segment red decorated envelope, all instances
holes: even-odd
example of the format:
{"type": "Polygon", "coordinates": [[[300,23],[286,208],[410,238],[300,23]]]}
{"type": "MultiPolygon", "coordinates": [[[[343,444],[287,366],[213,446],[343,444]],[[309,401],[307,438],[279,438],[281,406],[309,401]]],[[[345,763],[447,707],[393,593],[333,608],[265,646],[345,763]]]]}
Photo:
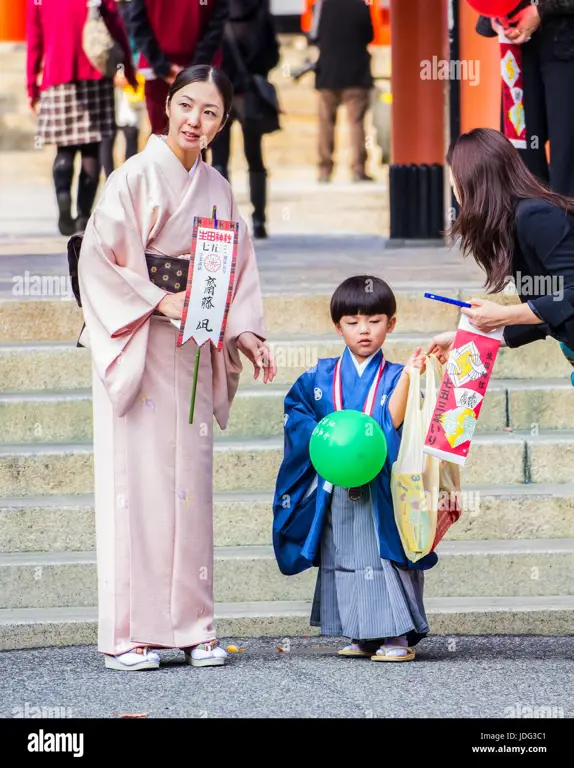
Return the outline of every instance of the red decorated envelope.
{"type": "Polygon", "coordinates": [[[522,55],[521,46],[509,40],[501,31],[499,37],[501,57],[502,96],[503,122],[504,134],[517,149],[527,149],[527,137],[525,119],[522,55]]]}
{"type": "Polygon", "coordinates": [[[462,315],[445,371],[423,448],[424,452],[453,463],[464,465],[468,456],[472,440],[502,338],[502,329],[488,334],[479,331],[471,325],[467,317],[462,315]]]}
{"type": "Polygon", "coordinates": [[[209,340],[220,351],[222,346],[235,279],[239,232],[239,223],[211,218],[195,217],[193,232],[189,273],[185,300],[177,346],[180,346],[193,338],[199,348],[209,340]]]}

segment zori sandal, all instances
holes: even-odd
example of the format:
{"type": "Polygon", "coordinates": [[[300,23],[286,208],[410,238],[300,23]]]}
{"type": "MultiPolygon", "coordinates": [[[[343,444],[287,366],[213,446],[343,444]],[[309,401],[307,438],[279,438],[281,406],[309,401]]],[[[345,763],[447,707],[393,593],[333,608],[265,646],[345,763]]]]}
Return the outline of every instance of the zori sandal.
{"type": "Polygon", "coordinates": [[[139,671],[159,668],[160,664],[160,656],[146,647],[138,647],[132,650],[116,656],[105,655],[105,668],[125,671],[139,671]]]}
{"type": "Polygon", "coordinates": [[[371,657],[372,652],[364,650],[359,644],[353,643],[346,646],[342,649],[338,651],[338,655],[342,656],[351,657],[371,657]]]}
{"type": "Polygon", "coordinates": [[[414,650],[407,646],[395,645],[383,645],[377,650],[375,655],[371,656],[371,661],[401,662],[414,660],[415,656],[414,650]]]}

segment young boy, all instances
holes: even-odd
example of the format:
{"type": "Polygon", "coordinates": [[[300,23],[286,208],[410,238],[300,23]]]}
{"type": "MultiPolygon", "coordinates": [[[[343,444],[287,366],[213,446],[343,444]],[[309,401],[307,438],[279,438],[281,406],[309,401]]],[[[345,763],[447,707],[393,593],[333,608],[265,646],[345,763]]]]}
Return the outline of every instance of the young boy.
{"type": "Polygon", "coordinates": [[[341,358],[323,359],[299,377],[285,398],[285,453],[277,478],[274,501],[273,545],[279,568],[286,575],[296,574],[312,566],[319,566],[310,624],[321,628],[321,635],[350,637],[351,643],[338,652],[344,656],[370,658],[374,661],[410,661],[416,656],[412,649],[429,631],[423,603],[423,572],[437,563],[436,553],[431,553],[414,564],[406,558],[395,522],[390,485],[391,466],[397,458],[409,387],[409,374],[415,367],[424,373],[425,357],[418,347],[405,366],[385,361],[381,348],[396,323],[396,299],[386,282],[373,276],[356,276],[343,281],[331,298],[331,318],[347,346],[341,358]],[[375,480],[359,489],[333,487],[318,476],[309,458],[309,439],[319,420],[336,410],[337,406],[367,412],[381,425],[387,441],[388,453],[385,465],[375,480]]]}

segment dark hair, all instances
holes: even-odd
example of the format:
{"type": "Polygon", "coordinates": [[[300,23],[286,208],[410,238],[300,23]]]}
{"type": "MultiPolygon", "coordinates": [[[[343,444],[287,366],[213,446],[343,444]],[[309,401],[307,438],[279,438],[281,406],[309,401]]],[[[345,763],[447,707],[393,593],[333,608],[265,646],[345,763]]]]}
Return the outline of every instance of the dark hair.
{"type": "Polygon", "coordinates": [[[477,128],[463,134],[452,143],[446,156],[460,200],[460,214],[446,233],[452,236],[460,236],[463,256],[471,254],[486,273],[486,288],[493,292],[501,291],[512,272],[514,240],[515,206],[519,199],[541,199],[561,207],[570,213],[574,213],[574,200],[553,192],[528,170],[516,148],[501,132],[488,128],[477,128]]]}
{"type": "Polygon", "coordinates": [[[396,309],[396,299],[389,285],[381,279],[370,275],[349,277],[336,289],[331,299],[330,308],[331,318],[334,323],[338,324],[343,316],[351,316],[362,314],[369,316],[380,314],[386,315],[390,318],[394,316],[396,309]]]}
{"type": "Polygon", "coordinates": [[[224,111],[224,116],[222,126],[227,119],[231,108],[234,93],[234,89],[232,83],[223,71],[209,65],[195,65],[182,70],[177,76],[169,89],[167,103],[170,104],[172,99],[177,92],[183,88],[195,82],[212,82],[216,87],[223,101],[224,111]]]}

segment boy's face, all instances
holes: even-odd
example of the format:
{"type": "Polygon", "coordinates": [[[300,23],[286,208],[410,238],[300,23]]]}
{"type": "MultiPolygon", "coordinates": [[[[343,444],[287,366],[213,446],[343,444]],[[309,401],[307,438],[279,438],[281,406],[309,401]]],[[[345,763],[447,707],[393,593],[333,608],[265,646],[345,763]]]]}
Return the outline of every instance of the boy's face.
{"type": "Polygon", "coordinates": [[[358,358],[367,358],[376,352],[384,344],[387,334],[393,331],[396,323],[396,317],[390,318],[385,314],[369,315],[343,316],[339,324],[335,325],[337,331],[344,339],[351,352],[358,358]]]}

